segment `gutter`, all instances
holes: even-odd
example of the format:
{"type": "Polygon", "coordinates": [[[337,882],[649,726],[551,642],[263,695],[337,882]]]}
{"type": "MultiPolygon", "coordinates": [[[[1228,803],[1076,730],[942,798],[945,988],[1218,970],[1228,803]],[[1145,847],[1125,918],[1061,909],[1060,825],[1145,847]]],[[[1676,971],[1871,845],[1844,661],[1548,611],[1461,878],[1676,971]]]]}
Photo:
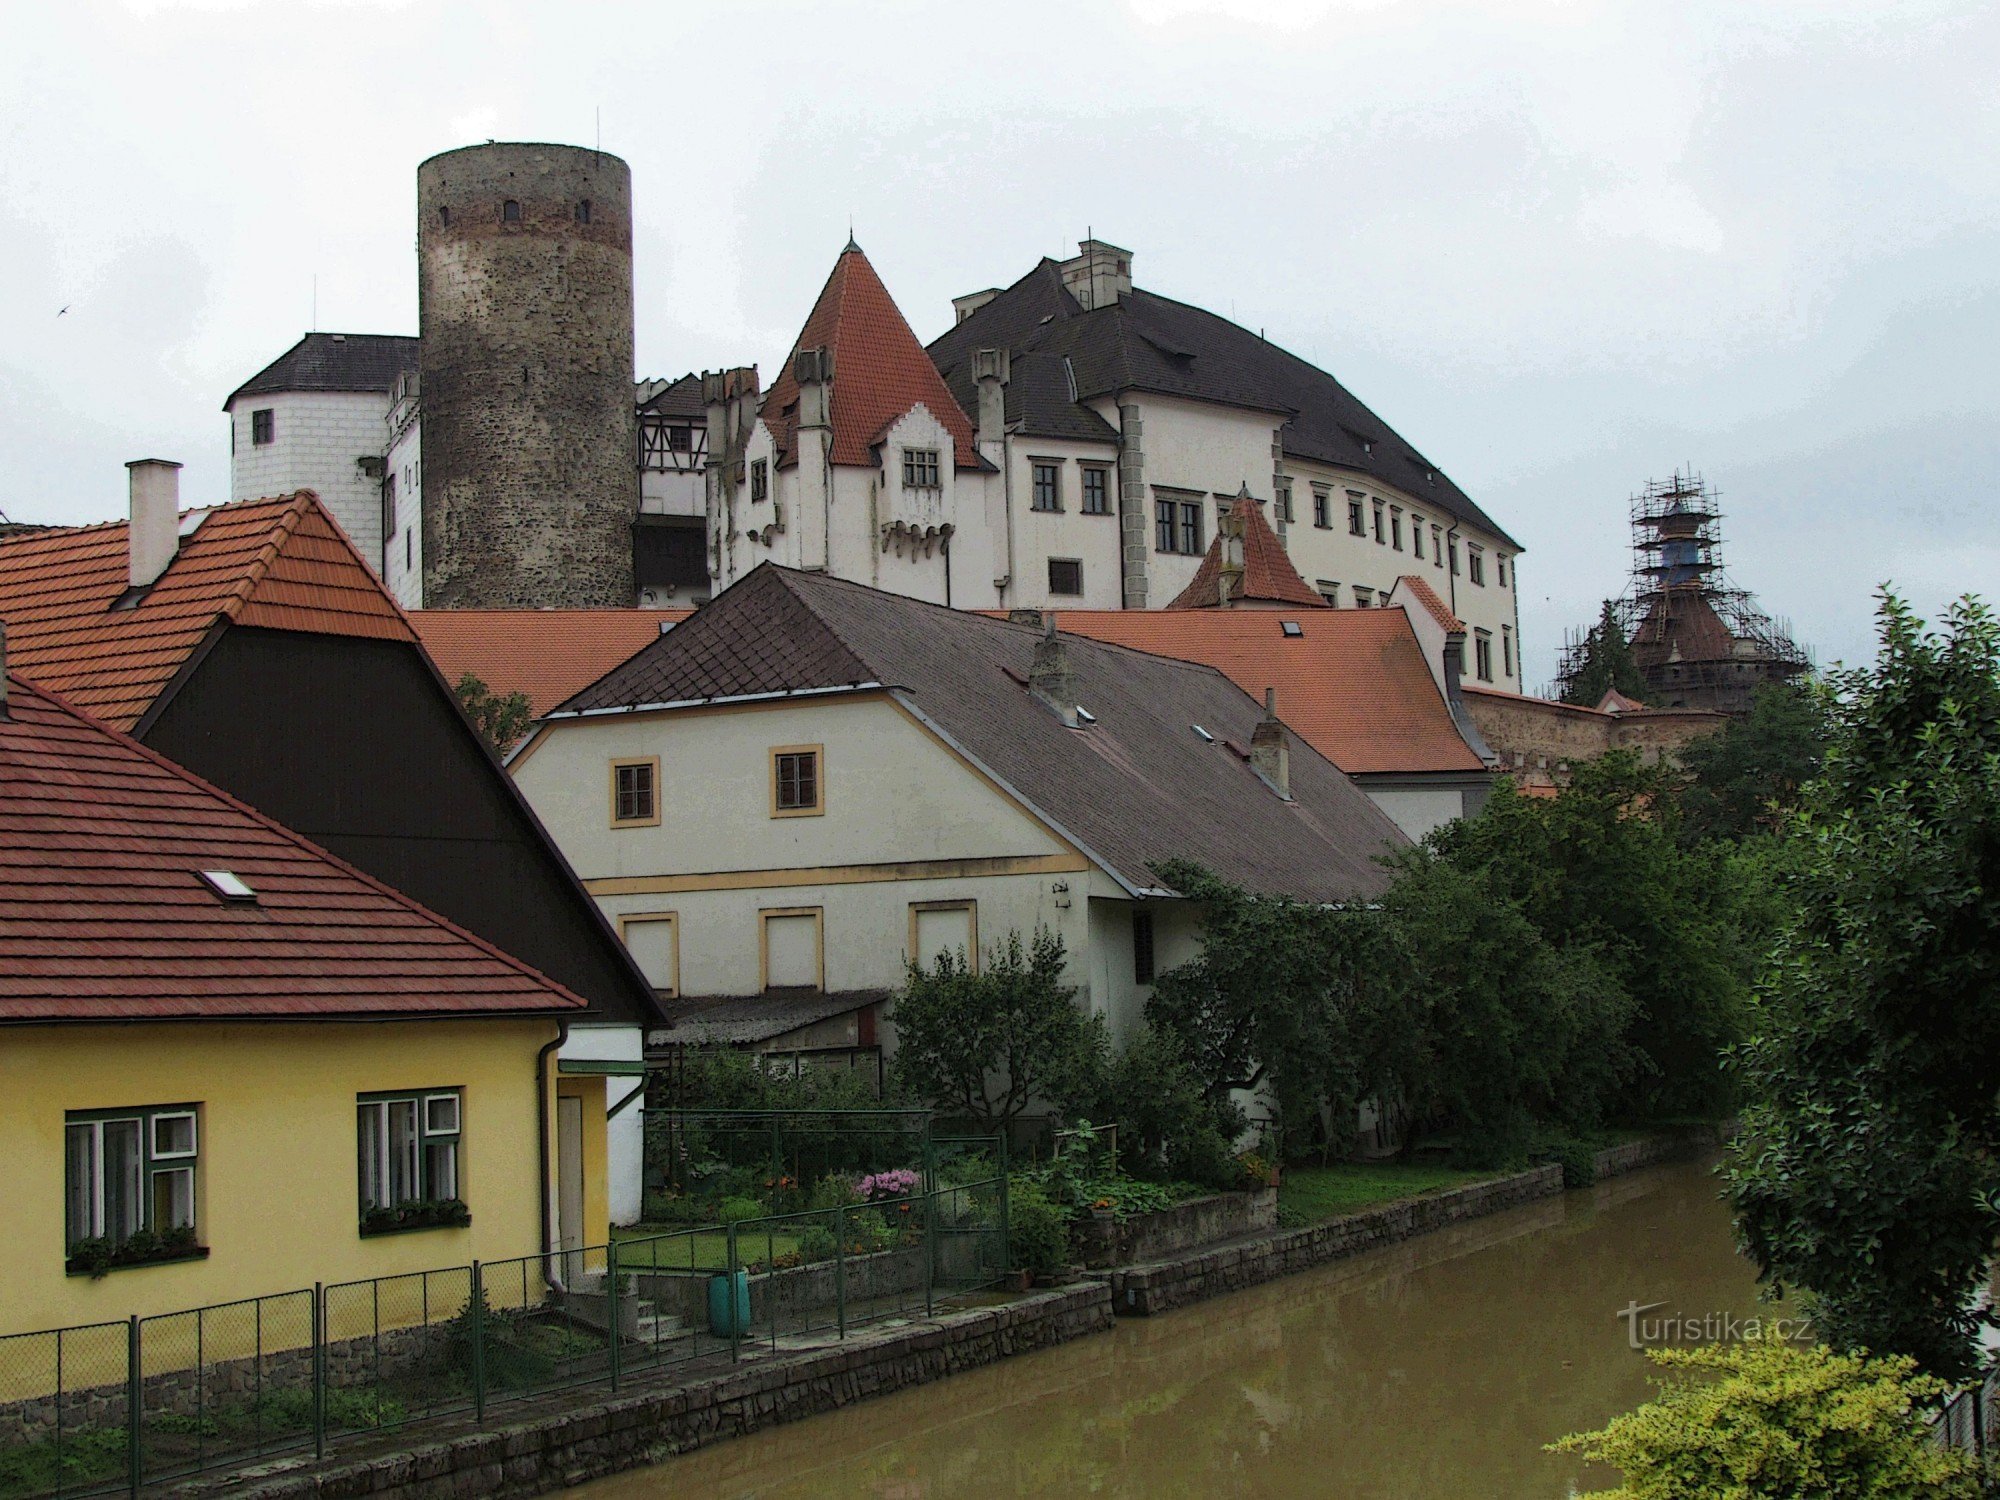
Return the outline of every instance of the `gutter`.
{"type": "Polygon", "coordinates": [[[542,716],[543,723],[559,720],[587,718],[698,707],[828,696],[881,690],[885,685],[878,681],[870,681],[838,686],[781,690],[771,692],[669,700],[577,710],[556,710],[542,716]]]}
{"type": "Polygon", "coordinates": [[[556,1292],[565,1291],[554,1246],[554,1220],[558,1210],[555,1195],[561,1190],[552,1180],[551,1106],[549,1059],[568,1041],[569,1021],[565,1018],[558,1020],[558,1036],[539,1050],[535,1063],[535,1081],[538,1128],[538,1150],[541,1179],[541,1245],[545,1279],[556,1292]]]}

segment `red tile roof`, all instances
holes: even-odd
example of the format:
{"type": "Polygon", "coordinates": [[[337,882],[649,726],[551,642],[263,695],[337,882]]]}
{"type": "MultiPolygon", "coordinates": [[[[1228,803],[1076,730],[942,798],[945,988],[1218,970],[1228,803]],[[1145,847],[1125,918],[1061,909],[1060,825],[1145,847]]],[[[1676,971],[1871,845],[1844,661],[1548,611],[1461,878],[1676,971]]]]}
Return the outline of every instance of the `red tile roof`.
{"type": "Polygon", "coordinates": [[[447,682],[455,685],[466,672],[472,672],[497,694],[524,692],[538,718],[621,664],[658,636],[663,622],[677,623],[693,612],[685,609],[580,609],[576,610],[433,610],[412,612],[408,618],[447,682]]]}
{"type": "Polygon", "coordinates": [[[1463,634],[1467,628],[1464,622],[1459,619],[1420,575],[1400,575],[1399,584],[1411,594],[1447,632],[1463,634]]]}
{"type": "Polygon", "coordinates": [[[285,630],[415,641],[410,625],[310,490],[280,498],[239,503],[182,515],[184,534],[174,561],[134,607],[113,609],[128,587],[128,542],[125,522],[0,538],[0,619],[5,621],[10,664],[68,701],[119,728],[133,727],[218,621],[285,630]]]}
{"type": "Polygon", "coordinates": [[[15,676],[0,729],[0,1022],[88,1020],[395,1017],[566,1012],[584,1007],[584,1000],[125,736],[15,676]],[[202,870],[229,870],[256,891],[255,901],[225,901],[200,878],[202,870]]]}
{"type": "Polygon", "coordinates": [[[1220,587],[1223,570],[1223,551],[1240,520],[1243,569],[1230,588],[1232,601],[1287,604],[1308,608],[1327,608],[1326,601],[1299,576],[1282,544],[1262,514],[1262,505],[1244,494],[1219,523],[1217,531],[1195,577],[1185,590],[1165,607],[1171,610],[1220,608],[1220,587]]]}
{"type": "Polygon", "coordinates": [[[873,449],[893,423],[920,401],[952,436],[957,468],[975,468],[979,464],[971,423],[859,246],[851,244],[842,252],[798,338],[765,398],[760,414],[777,441],[780,468],[796,462],[795,434],[799,393],[793,358],[800,350],[826,346],[833,354],[833,379],[831,387],[832,463],[872,467],[876,461],[873,449]]]}
{"type": "Polygon", "coordinates": [[[1460,734],[1429,670],[1408,620],[1400,610],[1224,610],[1165,611],[1062,611],[1055,616],[1061,631],[1217,668],[1255,698],[1276,687],[1278,717],[1324,756],[1347,773],[1482,771],[1485,765],[1460,734]],[[1283,634],[1287,620],[1299,628],[1298,637],[1283,634]]]}

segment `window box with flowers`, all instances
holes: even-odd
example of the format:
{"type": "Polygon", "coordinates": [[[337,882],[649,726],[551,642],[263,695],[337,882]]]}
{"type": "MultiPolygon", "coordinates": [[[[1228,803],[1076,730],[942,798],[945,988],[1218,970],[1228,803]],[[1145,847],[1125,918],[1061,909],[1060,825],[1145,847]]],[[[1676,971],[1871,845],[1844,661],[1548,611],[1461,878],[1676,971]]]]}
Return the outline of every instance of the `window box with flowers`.
{"type": "Polygon", "coordinates": [[[359,1179],[359,1231],[364,1237],[417,1230],[466,1227],[471,1221],[470,1209],[459,1193],[463,1098],[456,1088],[413,1093],[364,1095],[357,1100],[357,1148],[359,1179]]]}

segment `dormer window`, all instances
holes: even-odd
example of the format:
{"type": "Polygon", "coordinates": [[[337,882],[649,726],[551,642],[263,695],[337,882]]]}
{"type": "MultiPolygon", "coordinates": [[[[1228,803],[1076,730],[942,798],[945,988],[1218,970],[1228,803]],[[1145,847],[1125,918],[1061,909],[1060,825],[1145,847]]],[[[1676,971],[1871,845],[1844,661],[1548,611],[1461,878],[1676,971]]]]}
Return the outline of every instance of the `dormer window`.
{"type": "Polygon", "coordinates": [[[503,203],[502,214],[502,221],[508,223],[518,223],[521,219],[521,208],[518,201],[509,199],[503,203]]]}
{"type": "Polygon", "coordinates": [[[903,487],[913,489],[941,489],[941,475],[939,450],[935,448],[906,448],[902,451],[903,487]]]}

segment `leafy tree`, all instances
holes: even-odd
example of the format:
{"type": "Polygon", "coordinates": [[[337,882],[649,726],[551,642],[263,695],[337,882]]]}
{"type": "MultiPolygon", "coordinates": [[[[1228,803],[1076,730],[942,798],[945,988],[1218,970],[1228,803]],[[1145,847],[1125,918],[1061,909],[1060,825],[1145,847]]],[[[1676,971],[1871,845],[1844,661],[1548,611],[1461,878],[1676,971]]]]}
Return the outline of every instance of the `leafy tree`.
{"type": "Polygon", "coordinates": [[[1730,1169],[1741,1237],[1771,1283],[1812,1292],[1818,1324],[1836,1344],[1911,1355],[1931,1372],[1956,1379],[1972,1369],[1979,1316],[1973,1305],[2000,1227],[2000,881],[2000,628],[1976,600],[1954,606],[1943,635],[1928,632],[1901,601],[1885,593],[1880,609],[1882,646],[1875,666],[1834,675],[1831,740],[1823,770],[1785,831],[1795,859],[1784,875],[1791,910],[1758,1000],[1757,1036],[1739,1059],[1750,1102],[1730,1169]]]}
{"type": "Polygon", "coordinates": [[[1947,1388],[1942,1382],[1915,1373],[1914,1362],[1902,1357],[1871,1358],[1767,1337],[1741,1345],[1649,1350],[1648,1357],[1665,1371],[1659,1397],[1594,1432],[1570,1436],[1549,1447],[1620,1468],[1625,1484],[1585,1500],[1787,1500],[1824,1495],[1845,1500],[1976,1500],[1982,1491],[1974,1463],[1964,1454],[1939,1448],[1929,1439],[1930,1415],[1947,1388]]]}
{"type": "Polygon", "coordinates": [[[1797,804],[1802,789],[1819,771],[1828,732],[1826,705],[1813,690],[1785,682],[1760,686],[1747,716],[1730,720],[1719,732],[1687,744],[1678,755],[1688,779],[1679,796],[1686,835],[1692,838],[1742,839],[1777,827],[1797,804]]]}
{"type": "Polygon", "coordinates": [[[1613,602],[1606,600],[1598,623],[1588,630],[1583,640],[1581,656],[1562,695],[1563,702],[1595,707],[1612,688],[1637,701],[1643,701],[1648,690],[1613,602]]]}
{"type": "Polygon", "coordinates": [[[1135,1033],[1109,1064],[1097,1116],[1118,1123],[1119,1166],[1133,1176],[1164,1181],[1186,1181],[1221,1187],[1239,1185],[1243,1174],[1231,1146],[1245,1125],[1239,1110],[1208,1098],[1180,1038],[1148,1024],[1135,1033]]]}
{"type": "Polygon", "coordinates": [[[1615,752],[1575,766],[1570,785],[1554,798],[1526,798],[1503,784],[1476,818],[1458,820],[1433,834],[1429,844],[1443,860],[1461,869],[1486,872],[1492,892],[1512,902],[1541,939],[1575,963],[1593,953],[1608,993],[1626,995],[1635,1008],[1626,1037],[1640,1055],[1637,1109],[1657,1114],[1712,1112],[1726,1101],[1721,1053],[1743,1035],[1753,957],[1744,940],[1741,881],[1725,850],[1683,843],[1666,771],[1642,765],[1630,752],[1615,752]]]}
{"type": "Polygon", "coordinates": [[[484,741],[497,753],[503,753],[526,733],[534,718],[529,697],[519,690],[501,696],[493,693],[481,678],[469,671],[461,676],[455,688],[456,695],[469,720],[484,741]]]}
{"type": "Polygon", "coordinates": [[[913,964],[891,1014],[897,1033],[896,1075],[900,1085],[917,1098],[992,1126],[1005,1124],[1037,1102],[1068,1112],[1098,1093],[1109,1041],[1102,1018],[1086,1014],[1076,1002],[1076,988],[1063,981],[1068,956],[1060,936],[1040,927],[1026,948],[1018,931],[988,950],[983,971],[974,973],[962,953],[942,951],[928,970],[913,964]]]}

